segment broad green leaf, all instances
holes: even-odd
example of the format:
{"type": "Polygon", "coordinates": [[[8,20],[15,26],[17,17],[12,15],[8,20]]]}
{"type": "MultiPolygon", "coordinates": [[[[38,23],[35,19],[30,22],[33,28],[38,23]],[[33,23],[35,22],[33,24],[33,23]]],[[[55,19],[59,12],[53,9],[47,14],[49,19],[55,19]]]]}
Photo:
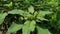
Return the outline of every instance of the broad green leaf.
{"type": "Polygon", "coordinates": [[[8,14],[6,13],[0,13],[0,24],[2,24],[5,18],[8,14]]]}
{"type": "Polygon", "coordinates": [[[32,15],[27,12],[22,10],[15,9],[7,13],[12,14],[18,14],[24,16],[28,16],[32,15]]]}
{"type": "Polygon", "coordinates": [[[14,9],[14,10],[7,12],[10,14],[18,14],[23,15],[24,13],[24,11],[22,10],[14,9]]]}
{"type": "Polygon", "coordinates": [[[30,34],[29,28],[26,26],[25,25],[22,29],[22,34],[30,34]]]}
{"type": "Polygon", "coordinates": [[[10,11],[9,14],[17,14],[21,15],[25,18],[27,18],[33,16],[26,11],[14,9],[15,10],[10,11]]]}
{"type": "Polygon", "coordinates": [[[22,34],[30,34],[29,26],[30,22],[31,21],[26,21],[25,24],[22,29],[22,34]]]}
{"type": "Polygon", "coordinates": [[[44,20],[49,21],[43,17],[38,17],[36,18],[40,20],[44,20]]]}
{"type": "Polygon", "coordinates": [[[29,12],[33,14],[34,12],[34,7],[32,6],[31,5],[28,9],[29,12]]]}
{"type": "Polygon", "coordinates": [[[48,29],[46,29],[42,28],[38,26],[36,27],[37,29],[37,34],[51,34],[48,29]]]}
{"type": "Polygon", "coordinates": [[[23,27],[22,30],[23,34],[30,34],[31,31],[35,31],[34,30],[36,22],[34,20],[32,21],[27,21],[25,22],[23,27]]]}
{"type": "Polygon", "coordinates": [[[42,20],[48,20],[44,18],[45,15],[50,14],[53,12],[45,11],[39,11],[39,12],[36,18],[42,20]]]}
{"type": "Polygon", "coordinates": [[[13,25],[12,23],[10,27],[9,27],[7,32],[12,33],[17,31],[21,29],[23,25],[21,24],[13,23],[13,25]]]}
{"type": "Polygon", "coordinates": [[[32,22],[31,20],[30,26],[30,30],[33,31],[34,31],[35,26],[36,22],[33,20],[32,22]]]}
{"type": "Polygon", "coordinates": [[[44,16],[48,14],[52,14],[54,12],[44,11],[39,11],[38,17],[39,16],[44,16]]]}

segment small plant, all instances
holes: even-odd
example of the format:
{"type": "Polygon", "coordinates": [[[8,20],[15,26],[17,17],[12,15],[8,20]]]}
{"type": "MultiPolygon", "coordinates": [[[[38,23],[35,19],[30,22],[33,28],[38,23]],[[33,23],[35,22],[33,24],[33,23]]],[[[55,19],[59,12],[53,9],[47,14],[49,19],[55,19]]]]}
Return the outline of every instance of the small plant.
{"type": "MultiPolygon", "coordinates": [[[[41,31],[41,33],[38,32],[38,34],[40,34],[43,33],[44,31],[47,31],[45,32],[46,34],[50,34],[50,32],[48,31],[48,29],[44,30],[44,29],[38,26],[38,24],[35,23],[40,22],[40,21],[45,20],[48,21],[49,20],[44,18],[45,15],[47,15],[47,14],[51,14],[52,12],[49,12],[49,11],[41,11],[40,9],[39,11],[34,11],[34,7],[32,6],[29,7],[28,10],[24,11],[23,10],[14,9],[14,10],[8,12],[8,14],[18,14],[18,15],[22,15],[20,17],[21,20],[25,20],[24,24],[22,24],[19,22],[17,23],[15,22],[11,24],[11,26],[8,28],[8,32],[11,33],[15,32],[19,30],[22,29],[22,32],[23,32],[22,34],[30,34],[31,31],[33,32],[35,30],[36,27],[39,32],[39,28],[41,28],[42,31],[41,31]],[[46,12],[48,12],[46,13],[46,12]],[[18,24],[19,23],[19,24],[18,24]]],[[[0,17],[3,17],[4,16],[4,18],[1,19],[0,20],[4,20],[5,17],[6,17],[7,15],[6,15],[7,13],[4,13],[4,15],[0,17]]],[[[2,22],[0,21],[1,23],[2,24],[3,21],[2,22]]],[[[24,22],[22,21],[22,23],[24,22]]],[[[40,24],[39,25],[40,25],[40,24]]]]}
{"type": "MultiPolygon", "coordinates": [[[[16,31],[16,34],[17,34],[18,30],[19,32],[19,34],[60,34],[59,31],[60,33],[60,9],[59,11],[60,7],[59,4],[59,0],[58,1],[56,0],[8,0],[10,1],[4,0],[0,0],[0,7],[1,5],[0,10],[0,25],[1,25],[0,29],[4,30],[3,31],[3,32],[7,31],[5,32],[11,34],[11,33],[14,34],[16,31]],[[21,29],[21,33],[20,31],[21,29]],[[4,28],[5,28],[6,29],[4,29],[4,28]]],[[[5,34],[5,33],[4,33],[4,34],[5,34]]]]}

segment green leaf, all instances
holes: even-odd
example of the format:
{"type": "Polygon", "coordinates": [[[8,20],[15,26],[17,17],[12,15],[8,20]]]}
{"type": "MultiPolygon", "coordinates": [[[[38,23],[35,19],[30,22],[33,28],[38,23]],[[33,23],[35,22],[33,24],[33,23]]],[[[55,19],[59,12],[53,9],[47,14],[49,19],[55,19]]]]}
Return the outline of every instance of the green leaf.
{"type": "Polygon", "coordinates": [[[23,25],[21,24],[14,23],[9,27],[7,32],[12,33],[17,31],[21,29],[23,25]]]}
{"type": "Polygon", "coordinates": [[[34,7],[32,6],[31,5],[28,9],[29,12],[33,14],[34,12],[34,7]]]}
{"type": "Polygon", "coordinates": [[[22,30],[23,32],[23,34],[30,34],[31,31],[34,31],[35,26],[36,22],[33,20],[31,21],[27,21],[25,22],[22,30]]]}
{"type": "Polygon", "coordinates": [[[24,11],[22,10],[15,9],[10,11],[7,13],[12,14],[18,14],[23,15],[24,13],[24,11]]]}
{"type": "Polygon", "coordinates": [[[9,7],[12,6],[12,2],[11,1],[8,5],[9,7]]]}
{"type": "Polygon", "coordinates": [[[34,31],[35,26],[36,22],[33,20],[32,22],[31,20],[30,26],[30,30],[33,31],[34,31]]]}
{"type": "Polygon", "coordinates": [[[48,4],[52,4],[56,6],[58,5],[59,0],[45,0],[48,4]]]}
{"type": "Polygon", "coordinates": [[[35,11],[33,16],[35,17],[39,14],[37,13],[39,12],[35,11]]]}
{"type": "Polygon", "coordinates": [[[38,17],[36,18],[40,20],[44,20],[49,21],[43,17],[38,17]]]}
{"type": "Polygon", "coordinates": [[[12,14],[18,14],[24,17],[24,18],[28,18],[32,16],[31,14],[30,14],[26,11],[14,9],[15,10],[13,10],[7,13],[12,14]]]}
{"type": "Polygon", "coordinates": [[[9,4],[4,4],[4,6],[6,6],[10,8],[12,8],[13,5],[11,1],[9,4]]]}
{"type": "Polygon", "coordinates": [[[27,4],[31,4],[29,3],[35,0],[33,0],[27,0],[23,1],[27,4]]]}
{"type": "Polygon", "coordinates": [[[2,24],[5,18],[8,14],[6,13],[0,13],[0,24],[2,24]]]}
{"type": "Polygon", "coordinates": [[[46,29],[42,28],[38,26],[36,27],[37,29],[37,34],[51,34],[48,29],[46,29]]]}
{"type": "Polygon", "coordinates": [[[24,1],[28,4],[31,3],[27,0],[24,1]]]}
{"type": "Polygon", "coordinates": [[[7,13],[12,14],[17,14],[27,17],[27,16],[31,16],[31,14],[30,14],[26,11],[15,9],[7,13]]]}
{"type": "Polygon", "coordinates": [[[48,14],[52,14],[54,12],[44,11],[39,11],[39,12],[38,16],[42,16],[43,17],[48,14]]]}
{"type": "Polygon", "coordinates": [[[52,14],[52,12],[46,11],[39,11],[39,12],[36,18],[42,20],[48,20],[43,17],[48,14],[52,14]]]}

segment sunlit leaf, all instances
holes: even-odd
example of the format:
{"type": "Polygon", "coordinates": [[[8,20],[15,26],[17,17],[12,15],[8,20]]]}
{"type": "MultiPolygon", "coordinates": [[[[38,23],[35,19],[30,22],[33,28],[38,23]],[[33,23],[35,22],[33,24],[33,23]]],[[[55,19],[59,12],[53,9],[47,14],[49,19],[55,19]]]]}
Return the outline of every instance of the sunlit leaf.
{"type": "Polygon", "coordinates": [[[36,22],[34,20],[32,21],[27,21],[25,22],[22,30],[23,34],[30,34],[31,31],[34,31],[36,22]]]}
{"type": "Polygon", "coordinates": [[[12,33],[17,31],[21,29],[23,25],[21,24],[13,23],[13,25],[12,23],[10,27],[9,27],[7,32],[12,33]]]}
{"type": "Polygon", "coordinates": [[[0,13],[0,24],[2,24],[5,18],[8,14],[6,13],[0,13]]]}
{"type": "Polygon", "coordinates": [[[34,13],[34,7],[32,6],[31,5],[28,9],[28,10],[30,13],[34,13]]]}
{"type": "Polygon", "coordinates": [[[24,11],[23,10],[13,9],[15,10],[11,10],[11,11],[7,13],[12,14],[18,14],[23,15],[24,13],[24,11]]]}

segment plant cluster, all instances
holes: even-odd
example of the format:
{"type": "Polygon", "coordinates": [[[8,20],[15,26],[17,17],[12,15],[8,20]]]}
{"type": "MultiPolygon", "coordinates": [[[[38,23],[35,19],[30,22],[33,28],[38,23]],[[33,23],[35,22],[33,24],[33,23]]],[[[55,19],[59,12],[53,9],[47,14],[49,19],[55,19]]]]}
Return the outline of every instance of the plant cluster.
{"type": "Polygon", "coordinates": [[[16,32],[16,34],[56,34],[60,34],[60,0],[0,0],[0,27],[1,25],[0,30],[3,29],[2,32],[3,30],[6,31],[6,33],[12,34],[16,32]],[[19,30],[19,33],[18,32],[19,30]]]}

